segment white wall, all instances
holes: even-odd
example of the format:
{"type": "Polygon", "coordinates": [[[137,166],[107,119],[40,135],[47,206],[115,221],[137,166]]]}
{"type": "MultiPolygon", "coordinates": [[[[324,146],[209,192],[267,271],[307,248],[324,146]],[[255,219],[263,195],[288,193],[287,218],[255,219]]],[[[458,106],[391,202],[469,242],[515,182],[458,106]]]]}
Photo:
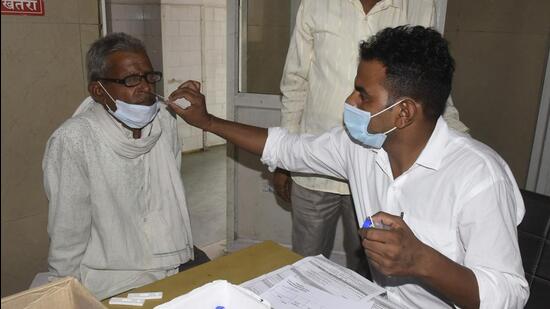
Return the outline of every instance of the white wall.
{"type": "MultiPolygon", "coordinates": [[[[205,95],[208,109],[212,114],[226,119],[226,6],[225,1],[218,0],[214,1],[203,0],[205,1],[179,0],[181,1],[161,1],[161,8],[164,82],[164,94],[168,95],[183,82],[190,79],[202,82],[202,91],[205,95]]],[[[178,119],[178,127],[180,139],[183,144],[183,151],[190,151],[203,148],[203,132],[178,119]]],[[[207,133],[206,146],[224,144],[225,141],[214,135],[207,133]]]]}

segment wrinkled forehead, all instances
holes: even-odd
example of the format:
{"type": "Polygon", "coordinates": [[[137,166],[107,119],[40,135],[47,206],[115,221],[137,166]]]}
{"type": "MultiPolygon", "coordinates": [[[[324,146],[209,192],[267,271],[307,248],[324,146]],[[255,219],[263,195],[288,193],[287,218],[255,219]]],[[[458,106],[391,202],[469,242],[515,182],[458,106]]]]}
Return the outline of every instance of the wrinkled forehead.
{"type": "Polygon", "coordinates": [[[145,72],[149,72],[153,70],[152,65],[149,58],[145,52],[135,52],[117,51],[112,53],[107,57],[106,62],[106,71],[110,74],[121,76],[124,76],[130,74],[140,74],[145,72]]]}

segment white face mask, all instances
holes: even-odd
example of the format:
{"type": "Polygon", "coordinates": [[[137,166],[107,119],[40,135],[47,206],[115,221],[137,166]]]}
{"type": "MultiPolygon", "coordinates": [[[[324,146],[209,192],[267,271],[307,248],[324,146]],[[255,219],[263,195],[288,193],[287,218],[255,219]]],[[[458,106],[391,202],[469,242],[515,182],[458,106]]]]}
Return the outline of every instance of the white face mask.
{"type": "Polygon", "coordinates": [[[114,101],[114,99],[105,88],[99,80],[98,82],[99,84],[115,104],[117,108],[114,112],[107,106],[107,109],[109,113],[129,127],[136,129],[140,129],[152,122],[155,117],[160,109],[160,104],[157,100],[153,105],[148,106],[144,105],[130,104],[118,99],[114,101]]]}

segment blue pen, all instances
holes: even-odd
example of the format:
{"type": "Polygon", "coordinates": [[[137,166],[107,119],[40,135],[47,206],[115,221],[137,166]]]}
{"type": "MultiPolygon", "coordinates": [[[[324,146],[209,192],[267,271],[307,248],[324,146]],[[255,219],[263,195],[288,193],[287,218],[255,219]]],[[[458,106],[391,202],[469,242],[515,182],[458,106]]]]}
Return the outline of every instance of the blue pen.
{"type": "MultiPolygon", "coordinates": [[[[371,216],[367,216],[361,228],[366,229],[373,228],[377,228],[389,230],[390,228],[390,226],[382,223],[377,223],[373,220],[371,216]]],[[[401,212],[400,215],[401,218],[405,217],[404,216],[404,212],[401,212]]]]}
{"type": "Polygon", "coordinates": [[[362,228],[366,229],[375,227],[374,222],[373,222],[371,217],[369,216],[368,215],[364,222],[362,226],[362,228]]]}

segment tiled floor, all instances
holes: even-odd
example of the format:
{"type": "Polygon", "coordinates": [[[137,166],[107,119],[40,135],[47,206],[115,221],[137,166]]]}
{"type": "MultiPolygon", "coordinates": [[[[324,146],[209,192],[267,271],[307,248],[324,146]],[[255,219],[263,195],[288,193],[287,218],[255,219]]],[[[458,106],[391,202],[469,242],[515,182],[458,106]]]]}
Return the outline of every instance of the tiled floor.
{"type": "Polygon", "coordinates": [[[204,250],[211,259],[223,255],[225,247],[226,231],[226,149],[225,145],[210,148],[205,152],[199,152],[182,155],[182,176],[184,183],[194,242],[196,246],[204,250]]]}

